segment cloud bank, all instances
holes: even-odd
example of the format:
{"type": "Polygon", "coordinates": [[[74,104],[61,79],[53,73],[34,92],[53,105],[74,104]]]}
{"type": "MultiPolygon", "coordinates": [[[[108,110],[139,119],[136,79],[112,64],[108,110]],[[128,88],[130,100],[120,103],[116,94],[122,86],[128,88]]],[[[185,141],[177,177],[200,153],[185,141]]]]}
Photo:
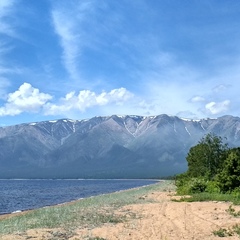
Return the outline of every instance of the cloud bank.
{"type": "Polygon", "coordinates": [[[133,94],[128,91],[124,88],[120,88],[118,89],[114,89],[109,92],[107,92],[103,91],[102,93],[98,94],[94,92],[88,90],[84,90],[80,91],[77,95],[75,92],[71,92],[66,95],[65,98],[60,99],[60,103],[59,104],[55,104],[49,103],[45,106],[45,114],[50,115],[57,115],[60,113],[66,113],[70,111],[75,110],[82,112],[84,112],[86,109],[91,108],[96,106],[101,107],[101,106],[113,104],[117,106],[123,104],[123,103],[128,101],[129,99],[133,97],[133,94]]]}
{"type": "Polygon", "coordinates": [[[72,92],[68,93],[65,97],[58,100],[58,104],[50,102],[55,98],[49,94],[41,92],[39,89],[32,87],[32,85],[28,83],[23,83],[17,91],[8,94],[5,104],[0,108],[0,116],[13,116],[18,115],[22,113],[33,113],[42,112],[46,115],[65,115],[71,111],[76,111],[83,112],[88,108],[105,106],[114,104],[116,106],[121,105],[126,102],[133,97],[133,94],[128,91],[124,88],[114,89],[109,92],[104,91],[98,94],[89,90],[83,90],[78,93],[72,92]]]}

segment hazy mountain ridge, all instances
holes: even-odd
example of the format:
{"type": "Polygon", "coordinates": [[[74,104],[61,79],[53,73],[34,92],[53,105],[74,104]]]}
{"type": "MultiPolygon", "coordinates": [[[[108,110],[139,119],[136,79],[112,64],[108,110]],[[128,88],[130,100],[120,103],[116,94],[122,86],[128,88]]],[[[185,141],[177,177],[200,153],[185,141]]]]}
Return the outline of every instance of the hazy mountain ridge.
{"type": "Polygon", "coordinates": [[[119,116],[115,115],[107,117],[96,117],[85,120],[77,120],[63,119],[18,125],[0,128],[0,178],[33,177],[40,178],[49,177],[53,178],[98,177],[106,178],[143,177],[151,177],[166,176],[184,171],[187,166],[185,158],[189,148],[197,143],[201,137],[210,132],[225,137],[231,146],[240,146],[240,117],[225,116],[215,119],[189,120],[163,114],[161,115],[148,117],[140,116],[119,116]]]}

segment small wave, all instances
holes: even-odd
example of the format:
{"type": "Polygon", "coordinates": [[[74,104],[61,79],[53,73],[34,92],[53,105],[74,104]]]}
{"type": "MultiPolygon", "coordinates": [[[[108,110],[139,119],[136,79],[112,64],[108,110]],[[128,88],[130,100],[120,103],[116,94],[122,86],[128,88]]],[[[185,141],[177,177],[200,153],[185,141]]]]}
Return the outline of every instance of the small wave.
{"type": "Polygon", "coordinates": [[[15,210],[17,211],[13,211],[12,214],[23,212],[20,210],[15,210]]]}

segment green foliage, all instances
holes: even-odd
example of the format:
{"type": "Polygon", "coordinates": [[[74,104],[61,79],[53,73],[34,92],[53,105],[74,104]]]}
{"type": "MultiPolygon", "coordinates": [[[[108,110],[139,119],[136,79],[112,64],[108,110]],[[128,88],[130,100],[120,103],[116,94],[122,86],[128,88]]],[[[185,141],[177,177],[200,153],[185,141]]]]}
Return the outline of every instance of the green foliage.
{"type": "Polygon", "coordinates": [[[195,193],[204,192],[206,190],[207,184],[205,179],[201,178],[192,178],[190,182],[189,183],[189,187],[190,193],[195,193]]]}
{"type": "Polygon", "coordinates": [[[235,197],[240,199],[240,187],[238,187],[234,189],[231,193],[234,197],[235,195],[235,197]]]}
{"type": "Polygon", "coordinates": [[[203,192],[199,193],[191,194],[191,197],[187,197],[183,196],[180,200],[177,201],[183,202],[181,201],[188,202],[194,202],[199,201],[197,202],[208,201],[216,201],[227,202],[231,202],[235,205],[240,205],[240,197],[236,197],[235,195],[226,193],[214,193],[203,192]]]}
{"type": "Polygon", "coordinates": [[[189,176],[195,177],[204,176],[206,173],[206,169],[205,151],[206,145],[200,144],[197,145],[191,148],[187,156],[188,168],[188,172],[189,176]]]}
{"type": "Polygon", "coordinates": [[[182,173],[184,174],[180,174],[175,177],[175,184],[177,187],[181,187],[181,186],[185,185],[186,182],[190,179],[187,173],[182,173]]]}
{"type": "Polygon", "coordinates": [[[185,195],[196,193],[204,192],[206,190],[207,184],[206,180],[203,178],[190,178],[186,176],[182,175],[176,180],[177,192],[178,194],[185,195]]]}
{"type": "Polygon", "coordinates": [[[205,190],[205,191],[209,193],[218,193],[222,192],[220,190],[219,183],[215,181],[209,181],[207,182],[207,186],[205,190]]]}
{"type": "Polygon", "coordinates": [[[182,175],[180,177],[176,179],[177,193],[181,195],[187,195],[197,193],[207,192],[208,193],[219,193],[221,192],[220,189],[218,182],[214,181],[210,181],[205,178],[199,178],[201,177],[196,178],[192,178],[182,175]]]}
{"type": "Polygon", "coordinates": [[[201,139],[197,145],[191,148],[187,156],[188,165],[188,169],[186,173],[177,176],[176,179],[177,192],[180,194],[188,194],[205,192],[212,193],[230,193],[238,199],[240,196],[240,147],[238,148],[229,149],[227,145],[223,143],[222,138],[217,136],[213,134],[208,134],[201,139]]]}
{"type": "Polygon", "coordinates": [[[190,180],[190,179],[187,173],[185,173],[177,175],[175,180],[175,184],[177,188],[177,193],[181,195],[185,195],[189,194],[189,190],[188,183],[190,180]]]}
{"type": "Polygon", "coordinates": [[[188,175],[192,177],[204,177],[210,180],[214,178],[214,177],[222,167],[228,148],[227,144],[224,144],[222,138],[213,134],[207,134],[206,136],[201,139],[197,145],[191,148],[187,156],[188,168],[188,175]]]}
{"type": "Polygon", "coordinates": [[[229,153],[225,161],[224,162],[222,171],[217,175],[216,179],[219,184],[221,191],[226,192],[231,191],[229,192],[239,189],[240,183],[240,148],[237,148],[229,150],[229,153]]]}

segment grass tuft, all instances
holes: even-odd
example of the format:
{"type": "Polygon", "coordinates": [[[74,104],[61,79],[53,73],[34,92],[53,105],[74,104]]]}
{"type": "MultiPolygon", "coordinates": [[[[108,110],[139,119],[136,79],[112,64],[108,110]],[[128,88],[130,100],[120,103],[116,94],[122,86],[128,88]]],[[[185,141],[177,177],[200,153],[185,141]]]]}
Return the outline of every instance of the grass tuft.
{"type": "Polygon", "coordinates": [[[240,237],[240,225],[238,224],[235,225],[231,228],[225,229],[227,228],[221,228],[217,230],[213,231],[213,234],[216,236],[220,237],[224,237],[233,236],[235,234],[239,235],[240,237]]]}
{"type": "Polygon", "coordinates": [[[240,225],[237,224],[233,226],[233,231],[240,236],[240,225]]]}
{"type": "Polygon", "coordinates": [[[222,237],[232,236],[232,233],[226,229],[224,228],[220,228],[220,229],[213,231],[213,233],[215,236],[222,237]]]}
{"type": "Polygon", "coordinates": [[[240,211],[236,211],[231,204],[228,209],[226,211],[232,216],[236,217],[240,217],[240,211]]]}

